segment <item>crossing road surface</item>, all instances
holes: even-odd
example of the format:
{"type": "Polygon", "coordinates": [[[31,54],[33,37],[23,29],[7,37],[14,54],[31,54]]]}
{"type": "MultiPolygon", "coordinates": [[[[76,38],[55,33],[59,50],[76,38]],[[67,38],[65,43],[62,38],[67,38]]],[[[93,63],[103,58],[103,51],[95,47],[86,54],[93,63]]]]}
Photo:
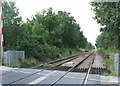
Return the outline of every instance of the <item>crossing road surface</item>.
{"type": "MultiPolygon", "coordinates": [[[[56,80],[62,76],[65,72],[65,71],[50,70],[36,69],[31,69],[19,68],[21,69],[16,69],[2,70],[1,74],[3,74],[0,77],[1,80],[2,78],[2,81],[0,81],[0,84],[51,84],[55,82],[55,80],[56,80]]],[[[85,73],[69,72],[71,73],[69,73],[56,83],[57,84],[82,84],[83,80],[85,76],[85,73]]],[[[88,79],[87,84],[100,84],[100,76],[98,75],[92,74],[90,75],[89,75],[88,79]]]]}

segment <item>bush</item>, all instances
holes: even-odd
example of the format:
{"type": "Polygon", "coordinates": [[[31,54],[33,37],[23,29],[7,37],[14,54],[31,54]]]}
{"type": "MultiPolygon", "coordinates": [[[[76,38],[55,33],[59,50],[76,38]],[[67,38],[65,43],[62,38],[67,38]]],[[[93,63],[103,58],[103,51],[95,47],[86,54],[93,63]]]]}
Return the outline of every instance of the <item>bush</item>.
{"type": "MultiPolygon", "coordinates": [[[[32,47],[32,49],[29,47],[26,48],[29,49],[25,51],[26,53],[26,59],[30,60],[31,57],[35,58],[36,60],[42,63],[51,61],[52,59],[52,61],[58,59],[63,58],[72,54],[76,53],[76,50],[78,54],[80,52],[84,50],[80,48],[81,49],[77,48],[77,50],[75,47],[75,49],[60,47],[55,46],[51,45],[45,44],[40,45],[42,44],[38,45],[35,46],[34,44],[32,47]]],[[[26,61],[22,62],[24,64],[31,64],[31,60],[30,63],[26,61]]],[[[32,63],[34,63],[33,61],[32,63]]]]}
{"type": "Polygon", "coordinates": [[[83,52],[86,50],[82,48],[76,48],[76,51],[83,52]]]}
{"type": "Polygon", "coordinates": [[[26,59],[18,59],[18,63],[19,62],[18,64],[21,66],[19,67],[29,67],[34,66],[39,63],[37,61],[35,58],[28,58],[26,59]]]}
{"type": "MultiPolygon", "coordinates": [[[[104,60],[103,63],[106,68],[110,70],[111,70],[112,73],[108,75],[116,75],[114,72],[114,58],[112,52],[110,50],[98,49],[97,52],[104,60]]],[[[106,75],[108,74],[103,74],[106,75]]]]}
{"type": "Polygon", "coordinates": [[[98,49],[97,52],[98,54],[104,58],[105,58],[106,54],[106,51],[103,49],[98,49]]]}
{"type": "Polygon", "coordinates": [[[46,64],[42,67],[48,68],[52,68],[56,65],[50,64],[46,64]]]}
{"type": "Polygon", "coordinates": [[[10,67],[15,68],[19,68],[20,66],[20,64],[11,64],[10,67]]]}
{"type": "Polygon", "coordinates": [[[53,60],[67,56],[71,55],[70,54],[70,51],[74,51],[72,49],[60,48],[59,48],[55,46],[51,46],[46,44],[44,45],[38,45],[36,49],[35,47],[32,51],[32,53],[30,50],[29,54],[27,53],[28,54],[26,55],[30,55],[26,57],[33,57],[39,61],[43,62],[47,62],[48,61],[53,60]]]}

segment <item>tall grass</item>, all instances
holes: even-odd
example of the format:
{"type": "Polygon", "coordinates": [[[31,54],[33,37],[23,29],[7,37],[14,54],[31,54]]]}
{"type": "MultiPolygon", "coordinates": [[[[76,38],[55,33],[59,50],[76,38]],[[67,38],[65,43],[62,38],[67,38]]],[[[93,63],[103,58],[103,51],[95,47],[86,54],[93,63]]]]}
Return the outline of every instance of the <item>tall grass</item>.
{"type": "Polygon", "coordinates": [[[98,49],[97,52],[103,59],[103,64],[107,69],[111,70],[112,73],[108,75],[113,75],[114,76],[119,75],[115,73],[114,70],[114,58],[113,53],[114,55],[117,51],[118,50],[114,51],[113,51],[110,49],[111,50],[107,49],[109,50],[102,49],[98,49]]]}

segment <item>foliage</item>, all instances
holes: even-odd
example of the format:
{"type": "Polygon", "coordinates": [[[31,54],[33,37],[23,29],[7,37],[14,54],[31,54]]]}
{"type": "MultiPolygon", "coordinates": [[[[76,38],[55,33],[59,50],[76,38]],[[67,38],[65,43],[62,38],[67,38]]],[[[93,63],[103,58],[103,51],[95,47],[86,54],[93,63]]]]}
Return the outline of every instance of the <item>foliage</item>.
{"type": "Polygon", "coordinates": [[[15,5],[15,2],[8,2],[4,1],[3,4],[3,21],[5,36],[5,50],[24,50],[26,54],[26,58],[27,60],[22,63],[25,64],[32,64],[26,61],[31,57],[36,59],[39,61],[46,61],[51,59],[54,60],[58,58],[61,58],[62,56],[70,54],[71,53],[67,53],[71,51],[73,52],[76,51],[77,48],[85,49],[92,49],[93,47],[91,43],[89,43],[83,34],[83,33],[80,29],[79,23],[78,25],[76,22],[76,21],[73,16],[70,15],[70,13],[63,11],[59,11],[56,13],[54,12],[52,8],[47,8],[49,9],[44,10],[40,13],[38,12],[30,18],[26,20],[28,21],[26,23],[22,21],[20,14],[19,16],[19,11],[15,5]]]}
{"type": "Polygon", "coordinates": [[[120,50],[120,45],[119,41],[120,33],[120,24],[119,26],[120,18],[120,3],[118,2],[93,2],[90,4],[94,7],[92,8],[95,14],[94,20],[95,19],[96,19],[98,23],[102,26],[104,27],[100,28],[101,33],[102,32],[98,37],[96,41],[96,47],[99,48],[103,48],[107,50],[107,49],[110,50],[110,49],[115,52],[119,52],[117,51],[120,50]]]}
{"type": "Polygon", "coordinates": [[[106,56],[106,53],[109,53],[105,51],[107,50],[105,50],[101,48],[99,48],[98,50],[97,48],[97,53],[101,56],[102,56],[104,60],[106,56]]]}
{"type": "Polygon", "coordinates": [[[49,69],[54,67],[56,65],[52,64],[46,64],[42,67],[46,68],[50,68],[49,69]]]}
{"type": "Polygon", "coordinates": [[[20,68],[20,65],[18,64],[11,64],[10,67],[15,68],[20,68]]]}
{"type": "Polygon", "coordinates": [[[109,58],[105,58],[104,63],[104,64],[108,69],[113,71],[114,69],[113,70],[114,65],[113,67],[114,61],[113,55],[112,57],[110,54],[109,58]]]}
{"type": "Polygon", "coordinates": [[[112,73],[110,74],[106,74],[106,73],[102,75],[108,76],[111,75],[116,76],[116,73],[114,71],[114,60],[113,53],[108,53],[111,51],[103,49],[101,48],[102,49],[98,49],[97,52],[102,58],[103,60],[103,64],[107,69],[111,70],[112,73]]]}
{"type": "Polygon", "coordinates": [[[34,66],[39,63],[38,62],[35,58],[31,58],[23,59],[19,58],[21,59],[18,59],[18,64],[14,64],[17,65],[19,65],[19,67],[29,67],[34,66]]]}
{"type": "Polygon", "coordinates": [[[14,2],[9,2],[9,3],[5,1],[3,1],[2,6],[2,11],[3,9],[2,16],[3,14],[2,18],[3,16],[3,21],[4,35],[5,39],[4,37],[5,41],[5,50],[10,50],[8,49],[12,50],[16,50],[18,48],[16,46],[18,45],[17,40],[19,40],[21,33],[19,32],[22,32],[21,27],[22,21],[20,16],[19,15],[18,9],[16,7],[14,2]]]}
{"type": "Polygon", "coordinates": [[[103,73],[102,76],[118,76],[118,74],[114,72],[110,73],[111,74],[107,73],[103,73]]]}
{"type": "MultiPolygon", "coordinates": [[[[114,59],[112,55],[112,53],[120,52],[120,45],[119,41],[120,43],[119,37],[120,39],[120,24],[119,26],[120,20],[120,3],[118,2],[92,2],[91,5],[93,10],[95,14],[94,20],[95,19],[97,20],[97,24],[98,22],[102,27],[100,28],[101,34],[97,37],[96,42],[96,46],[98,49],[98,53],[103,57],[104,61],[104,65],[109,69],[113,71],[114,59]]],[[[114,73],[113,74],[114,76],[114,73]]]]}

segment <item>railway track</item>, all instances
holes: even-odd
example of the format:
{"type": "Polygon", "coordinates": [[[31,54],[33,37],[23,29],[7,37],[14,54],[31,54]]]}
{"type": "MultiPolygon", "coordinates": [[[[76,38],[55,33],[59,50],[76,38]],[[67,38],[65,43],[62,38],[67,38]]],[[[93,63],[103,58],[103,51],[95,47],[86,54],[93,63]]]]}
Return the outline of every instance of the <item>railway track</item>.
{"type": "Polygon", "coordinates": [[[89,68],[86,74],[82,83],[82,86],[86,86],[85,85],[87,82],[88,77],[92,67],[92,65],[94,61],[94,58],[96,57],[91,58],[91,60],[88,59],[90,58],[87,58],[94,54],[94,52],[89,53],[91,54],[86,54],[88,55],[84,57],[86,58],[84,58],[80,61],[78,62],[72,67],[65,72],[65,74],[64,74],[54,82],[49,86],[53,86],[64,77],[70,72],[71,72],[75,69],[74,68],[78,67],[82,64],[86,62],[86,60],[89,60],[89,64],[88,68],[89,68]]]}
{"type": "MultiPolygon", "coordinates": [[[[48,69],[48,70],[53,70],[53,69],[56,69],[60,67],[64,67],[66,63],[73,62],[71,66],[68,67],[71,67],[73,66],[85,58],[85,56],[88,56],[89,55],[89,53],[91,53],[91,52],[84,52],[84,53],[80,53],[80,54],[73,55],[66,58],[60,59],[60,60],[56,60],[57,61],[49,62],[50,63],[40,64],[40,65],[33,67],[33,69],[48,69]],[[52,65],[52,67],[46,68],[46,65],[52,65]],[[73,61],[74,61],[74,62],[73,61]]],[[[68,66],[68,65],[67,66],[68,66]]]]}
{"type": "MultiPolygon", "coordinates": [[[[92,52],[83,52],[85,53],[81,53],[70,56],[69,57],[54,61],[44,64],[42,64],[38,66],[33,67],[33,69],[40,69],[53,70],[57,70],[66,71],[73,67],[75,65],[80,62],[84,59],[85,59],[85,57],[89,56],[89,58],[87,59],[77,67],[74,68],[73,72],[83,72],[84,73],[85,71],[86,73],[89,68],[90,61],[94,58],[96,53],[94,52],[95,53],[90,56],[88,55],[92,52]],[[53,65],[50,67],[46,68],[44,65],[53,65]]],[[[103,67],[92,67],[91,70],[91,72],[89,73],[94,74],[99,74],[100,75],[104,73],[111,73],[109,70],[103,67]]]]}
{"type": "Polygon", "coordinates": [[[63,64],[71,61],[78,58],[78,56],[81,56],[86,54],[86,52],[82,53],[81,53],[70,56],[62,59],[57,60],[43,64],[41,64],[39,65],[31,68],[36,69],[43,68],[45,64],[46,65],[54,65],[54,67],[50,68],[46,68],[49,69],[54,69],[54,68],[59,66],[63,64]]]}
{"type": "MultiPolygon", "coordinates": [[[[42,69],[39,71],[27,76],[17,80],[10,83],[8,84],[11,84],[26,78],[41,72],[45,71],[47,69],[47,70],[51,70],[52,73],[53,71],[59,69],[57,70],[61,69],[59,70],[65,70],[65,73],[53,82],[50,86],[53,86],[58,82],[64,77],[71,72],[75,72],[77,69],[77,73],[79,70],[79,72],[83,72],[86,73],[82,83],[82,86],[84,86],[87,82],[89,74],[93,73],[92,74],[96,73],[96,69],[92,68],[93,62],[94,64],[95,53],[93,50],[92,52],[84,53],[77,55],[72,56],[72,57],[60,60],[59,60],[52,62],[48,63],[50,64],[54,64],[54,66],[50,68],[48,68],[42,69]],[[71,66],[68,65],[66,69],[66,66],[64,64],[68,62],[72,62],[71,61],[75,63],[71,66]],[[84,70],[81,70],[82,69],[84,70]]],[[[44,66],[42,65],[41,66],[37,66],[33,68],[35,69],[38,69],[44,66]]],[[[98,69],[99,71],[97,72],[100,72],[99,68],[100,69],[99,67],[98,69]]],[[[103,71],[105,71],[104,69],[103,71]]]]}
{"type": "MultiPolygon", "coordinates": [[[[57,70],[66,71],[71,68],[75,65],[81,61],[86,57],[88,56],[90,52],[88,53],[84,53],[80,55],[77,57],[67,60],[60,62],[56,62],[56,66],[53,68],[50,69],[54,70],[52,69],[57,70]],[[71,62],[71,64],[66,64],[70,62],[71,62]]],[[[83,72],[83,73],[88,71],[90,62],[95,56],[96,54],[94,51],[94,54],[90,55],[88,59],[87,59],[77,67],[74,68],[73,72],[83,72]]],[[[104,73],[110,73],[112,72],[107,69],[108,68],[102,67],[92,67],[90,73],[91,74],[99,74],[100,75],[104,73]]]]}
{"type": "MultiPolygon", "coordinates": [[[[42,69],[40,71],[36,72],[25,77],[19,79],[8,84],[12,84],[26,78],[36,74],[42,72],[46,70],[50,70],[55,71],[52,69],[54,69],[59,66],[74,59],[78,58],[79,55],[84,55],[86,53],[81,54],[80,52],[80,54],[76,54],[63,59],[57,60],[52,62],[46,63],[49,64],[54,64],[54,67],[48,68],[43,68],[44,64],[41,64],[37,66],[30,68],[33,69],[42,69]]],[[[7,86],[9,85],[5,85],[3,86],[7,86]]]]}

